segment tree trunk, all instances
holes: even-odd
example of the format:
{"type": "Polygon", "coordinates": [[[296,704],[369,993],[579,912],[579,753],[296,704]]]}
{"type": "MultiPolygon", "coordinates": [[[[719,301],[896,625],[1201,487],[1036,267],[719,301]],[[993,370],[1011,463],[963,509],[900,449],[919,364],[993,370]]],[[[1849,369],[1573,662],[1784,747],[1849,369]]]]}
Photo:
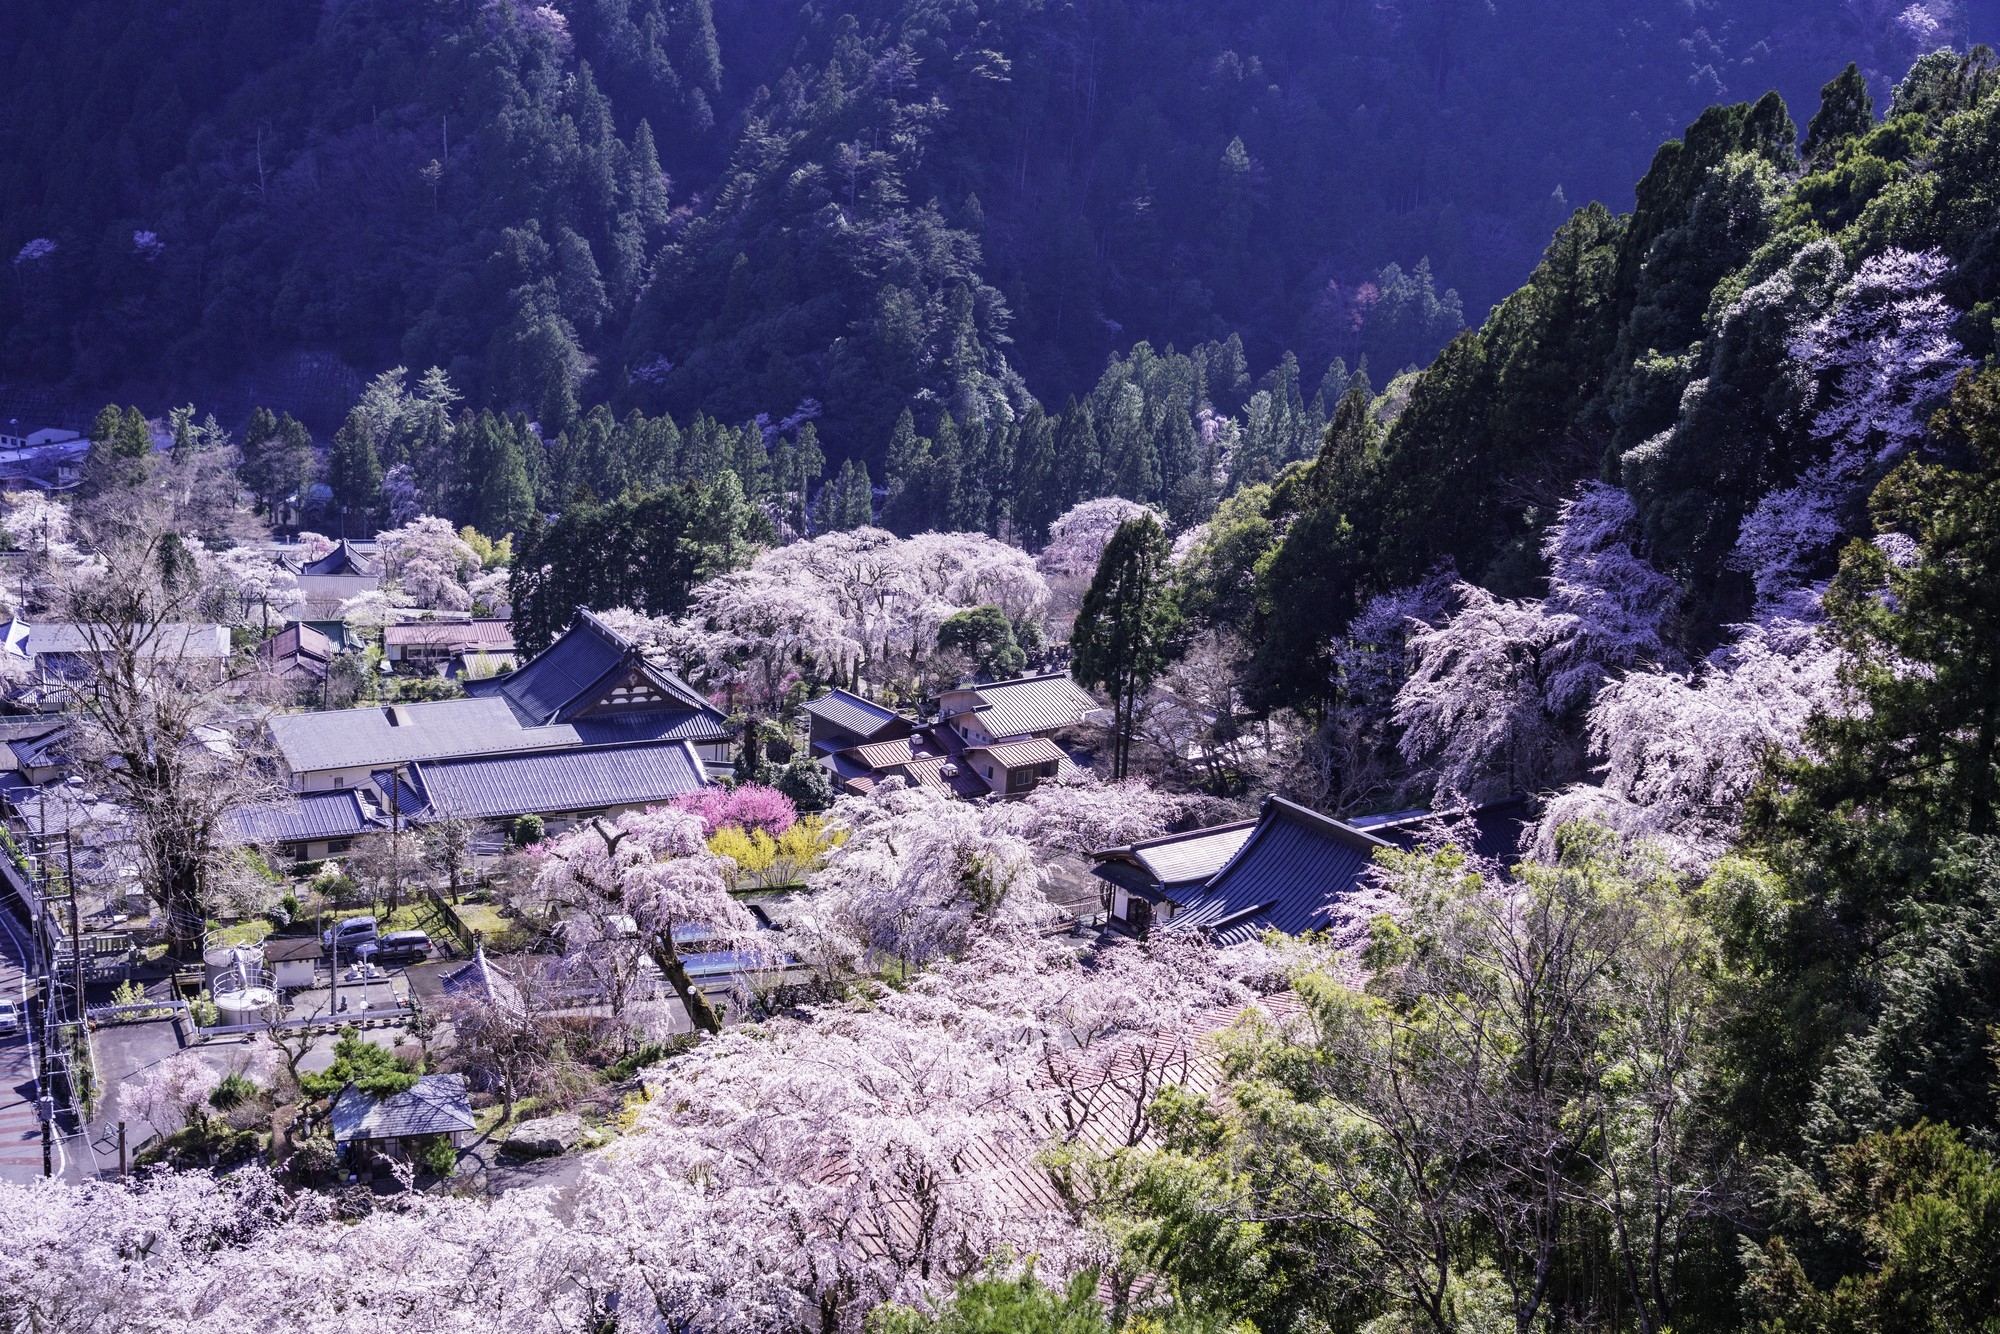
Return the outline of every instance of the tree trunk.
{"type": "Polygon", "coordinates": [[[713,1034],[720,1034],[720,1021],[713,1008],[699,990],[693,986],[677,953],[670,941],[655,937],[649,952],[682,1001],[693,1025],[697,1031],[713,1034]]]}

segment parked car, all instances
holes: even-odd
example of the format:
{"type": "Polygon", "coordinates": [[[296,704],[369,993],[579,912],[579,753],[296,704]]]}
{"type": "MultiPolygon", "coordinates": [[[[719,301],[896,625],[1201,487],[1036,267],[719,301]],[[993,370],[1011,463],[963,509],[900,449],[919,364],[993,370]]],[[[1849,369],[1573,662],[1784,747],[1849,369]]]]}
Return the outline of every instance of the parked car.
{"type": "Polygon", "coordinates": [[[358,916],[340,921],[337,926],[322,934],[322,946],[338,955],[351,954],[359,945],[377,942],[379,935],[377,919],[372,916],[358,916]]]}
{"type": "Polygon", "coordinates": [[[15,1002],[9,999],[0,999],[0,1033],[16,1033],[22,1028],[20,1013],[15,1002]]]}
{"type": "Polygon", "coordinates": [[[431,948],[431,941],[427,934],[420,930],[403,930],[389,933],[380,937],[376,957],[378,961],[392,963],[420,962],[428,958],[431,948]]]}

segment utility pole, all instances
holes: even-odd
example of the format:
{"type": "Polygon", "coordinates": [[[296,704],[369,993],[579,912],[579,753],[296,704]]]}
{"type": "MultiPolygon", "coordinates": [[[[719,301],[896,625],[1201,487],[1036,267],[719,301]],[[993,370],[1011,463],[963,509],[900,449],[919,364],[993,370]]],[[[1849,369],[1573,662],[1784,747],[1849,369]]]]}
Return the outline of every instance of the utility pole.
{"type": "Polygon", "coordinates": [[[390,801],[392,816],[392,880],[390,909],[393,914],[400,907],[401,873],[400,848],[400,791],[403,769],[399,766],[392,766],[390,770],[390,801]]]}
{"type": "Polygon", "coordinates": [[[120,1120],[117,1127],[118,1133],[118,1151],[119,1173],[121,1181],[127,1178],[127,1124],[124,1120],[120,1120]]]}
{"type": "Polygon", "coordinates": [[[64,832],[65,854],[65,880],[69,895],[69,908],[74,985],[80,1041],[86,1017],[84,982],[84,966],[82,952],[77,886],[75,880],[73,854],[73,837],[67,826],[64,832]]]}

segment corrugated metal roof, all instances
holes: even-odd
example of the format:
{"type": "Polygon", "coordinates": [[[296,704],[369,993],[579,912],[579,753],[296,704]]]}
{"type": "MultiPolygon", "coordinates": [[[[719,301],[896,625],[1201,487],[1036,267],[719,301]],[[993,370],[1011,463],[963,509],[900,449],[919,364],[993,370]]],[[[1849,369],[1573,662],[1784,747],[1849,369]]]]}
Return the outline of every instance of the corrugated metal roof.
{"type": "Polygon", "coordinates": [[[691,744],[683,742],[448,761],[418,765],[415,777],[428,804],[420,819],[455,817],[468,819],[555,813],[662,802],[705,786],[707,775],[691,744]]]}
{"type": "Polygon", "coordinates": [[[412,1089],[378,1100],[349,1083],[334,1100],[330,1115],[336,1142],[472,1132],[475,1123],[463,1077],[456,1074],[423,1075],[412,1089]]]}
{"type": "Polygon", "coordinates": [[[987,795],[991,788],[966,764],[953,762],[948,756],[913,759],[899,768],[918,783],[956,796],[969,798],[987,795]],[[955,771],[947,776],[943,771],[949,765],[955,771]]]}
{"type": "Polygon", "coordinates": [[[384,627],[384,646],[426,646],[469,651],[480,648],[510,650],[516,645],[511,621],[503,619],[480,618],[467,621],[429,621],[400,623],[384,627]]]}
{"type": "Polygon", "coordinates": [[[270,731],[293,774],[605,744],[725,740],[729,735],[711,711],[672,710],[596,716],[571,723],[526,728],[505,699],[487,697],[397,706],[399,722],[392,724],[387,709],[374,708],[280,715],[269,720],[270,731]]]}
{"type": "MultiPolygon", "coordinates": [[[[155,625],[144,643],[135,645],[143,658],[154,659],[226,660],[231,652],[228,628],[212,623],[173,623],[155,625]]],[[[10,633],[8,643],[24,642],[24,650],[16,649],[17,656],[72,655],[91,655],[102,651],[114,636],[109,631],[99,629],[95,645],[89,627],[61,623],[27,625],[25,641],[10,633]]]]}
{"type": "Polygon", "coordinates": [[[1055,674],[975,687],[980,704],[976,712],[982,726],[997,739],[1057,730],[1076,723],[1099,706],[1094,698],[1066,674],[1055,674]]]}
{"type": "Polygon", "coordinates": [[[1066,754],[1051,740],[1040,736],[1017,741],[996,743],[991,745],[968,747],[968,753],[983,753],[991,755],[998,764],[1008,769],[1060,762],[1066,754]]]}
{"type": "Polygon", "coordinates": [[[873,769],[888,769],[908,763],[911,759],[939,757],[940,752],[927,744],[921,735],[908,737],[850,747],[844,754],[853,755],[873,769]]]}
{"type": "Polygon", "coordinates": [[[226,817],[230,832],[236,841],[255,843],[285,843],[357,836],[383,828],[362,805],[357,791],[351,790],[306,794],[284,802],[238,809],[226,817]]]}
{"type": "Polygon", "coordinates": [[[883,727],[896,721],[899,715],[894,711],[846,691],[835,688],[824,695],[807,703],[804,707],[807,713],[862,740],[868,739],[883,727]]]}
{"type": "Polygon", "coordinates": [[[1274,797],[1268,799],[1261,819],[1241,848],[1200,892],[1183,899],[1187,906],[1166,925],[1170,932],[1204,931],[1224,940],[1248,939],[1273,929],[1295,936],[1325,927],[1328,906],[1355,890],[1370,866],[1376,849],[1388,846],[1382,840],[1303,807],[1274,797]]]}

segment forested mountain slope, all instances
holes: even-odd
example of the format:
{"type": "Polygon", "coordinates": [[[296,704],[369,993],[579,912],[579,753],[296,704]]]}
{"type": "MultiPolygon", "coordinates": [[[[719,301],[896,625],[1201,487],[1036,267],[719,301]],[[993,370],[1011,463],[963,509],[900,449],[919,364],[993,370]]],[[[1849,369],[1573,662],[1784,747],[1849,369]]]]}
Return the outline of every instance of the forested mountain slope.
{"type": "Polygon", "coordinates": [[[9,72],[0,109],[0,250],[12,259],[0,377],[102,389],[210,381],[298,347],[335,350],[364,376],[393,363],[442,366],[477,403],[562,424],[592,401],[739,421],[818,400],[834,452],[879,455],[901,407],[974,419],[1085,389],[1109,355],[1140,339],[1185,347],[1239,333],[1259,370],[1294,349],[1311,383],[1335,354],[1389,372],[1425,358],[1459,326],[1449,288],[1472,319],[1515,284],[1569,201],[1623,203],[1649,149],[1710,101],[1778,88],[1797,101],[1847,58],[1860,57],[1879,93],[1919,50],[1983,33],[1991,6],[1578,4],[1564,0],[1224,3],[764,3],[649,0],[191,3],[170,7],[29,0],[0,25],[9,72]]]}

